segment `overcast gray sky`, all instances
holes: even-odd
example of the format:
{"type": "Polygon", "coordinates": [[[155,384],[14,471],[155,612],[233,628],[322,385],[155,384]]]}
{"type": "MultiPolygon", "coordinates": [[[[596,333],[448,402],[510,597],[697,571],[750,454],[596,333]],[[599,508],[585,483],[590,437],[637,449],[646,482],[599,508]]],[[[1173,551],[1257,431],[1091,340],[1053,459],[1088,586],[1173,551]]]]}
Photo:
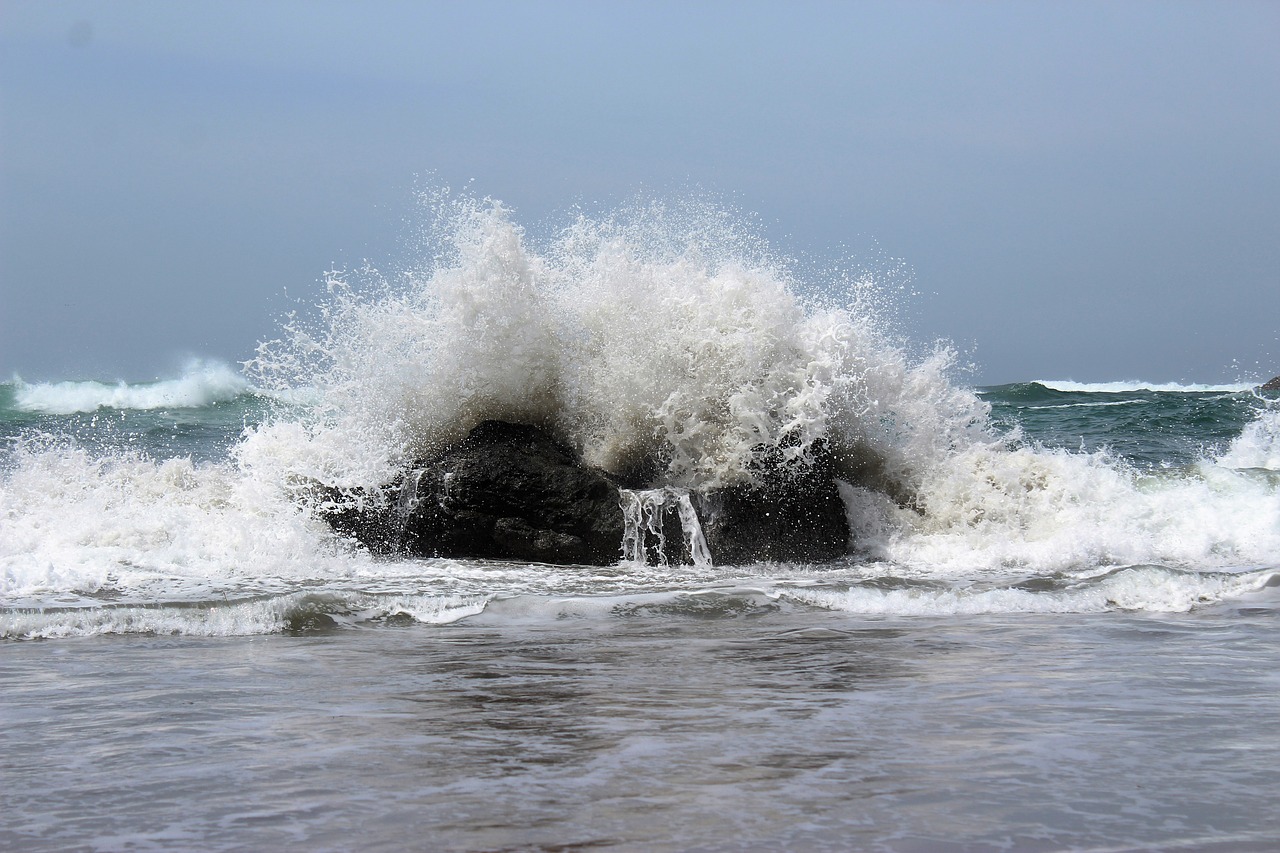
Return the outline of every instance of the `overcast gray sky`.
{"type": "Polygon", "coordinates": [[[186,355],[243,361],[274,328],[290,297],[311,293],[330,264],[394,263],[417,174],[504,200],[529,230],[564,225],[567,208],[699,186],[756,215],[779,252],[823,258],[874,251],[910,265],[919,296],[908,306],[907,327],[919,340],[947,337],[979,365],[972,381],[994,383],[1044,378],[1216,381],[1280,373],[1280,2],[783,3],[659,2],[97,2],[6,0],[0,7],[0,377],[142,379],[171,374],[186,355]]]}

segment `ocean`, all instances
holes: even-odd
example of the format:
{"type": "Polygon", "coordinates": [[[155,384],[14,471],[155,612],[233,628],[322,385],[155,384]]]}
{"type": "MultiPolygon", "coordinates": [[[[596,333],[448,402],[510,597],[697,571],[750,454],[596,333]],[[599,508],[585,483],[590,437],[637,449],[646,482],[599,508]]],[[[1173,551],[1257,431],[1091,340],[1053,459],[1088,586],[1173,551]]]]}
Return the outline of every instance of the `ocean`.
{"type": "Polygon", "coordinates": [[[424,199],[426,224],[401,265],[330,272],[324,297],[292,314],[243,366],[194,361],[180,375],[143,382],[9,380],[0,390],[0,850],[1271,850],[1280,843],[1270,798],[1280,785],[1280,402],[1251,376],[1233,384],[1084,383],[1048,380],[975,388],[951,348],[905,337],[894,289],[860,270],[799,271],[717,210],[648,206],[575,222],[539,242],[498,203],[437,193],[424,199]],[[314,486],[374,487],[489,417],[542,425],[605,470],[644,467],[675,490],[744,481],[759,447],[833,449],[852,535],[846,557],[825,564],[653,565],[621,558],[609,567],[373,556],[318,517],[314,486]]]}

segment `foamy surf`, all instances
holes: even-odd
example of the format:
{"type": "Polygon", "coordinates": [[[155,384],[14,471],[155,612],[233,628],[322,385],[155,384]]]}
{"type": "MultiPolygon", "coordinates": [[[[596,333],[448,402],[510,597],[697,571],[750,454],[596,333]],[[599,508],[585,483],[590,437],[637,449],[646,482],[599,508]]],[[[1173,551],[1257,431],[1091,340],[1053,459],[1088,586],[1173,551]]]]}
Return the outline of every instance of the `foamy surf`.
{"type": "Polygon", "coordinates": [[[263,483],[227,464],[197,464],[186,458],[151,459],[126,451],[98,456],[71,441],[22,441],[16,446],[14,468],[6,474],[0,500],[0,599],[10,603],[44,599],[52,603],[83,597],[123,596],[136,600],[199,600],[249,590],[264,592],[287,589],[292,580],[322,574],[340,578],[354,569],[360,558],[336,546],[320,525],[291,504],[282,484],[263,483]]]}
{"type": "MultiPolygon", "coordinates": [[[[1233,572],[1192,572],[1160,566],[1130,566],[1102,573],[954,583],[841,568],[806,576],[762,568],[756,575],[727,572],[720,578],[683,579],[683,590],[641,580],[622,591],[585,593],[553,582],[544,587],[525,578],[504,589],[501,584],[459,592],[376,592],[319,585],[314,589],[242,599],[224,598],[140,604],[104,602],[9,608],[0,614],[0,639],[44,639],[121,634],[178,635],[217,637],[371,629],[394,626],[447,625],[466,620],[493,627],[544,626],[567,620],[611,621],[756,618],[779,613],[797,614],[813,610],[881,619],[898,619],[1123,612],[1157,614],[1181,613],[1224,605],[1273,607],[1280,603],[1280,569],[1233,572]]],[[[442,586],[439,575],[420,579],[425,586],[442,586]]]]}
{"type": "Polygon", "coordinates": [[[1265,600],[1273,606],[1277,598],[1272,589],[1280,585],[1280,571],[1272,569],[1238,572],[1187,572],[1160,566],[1134,566],[1115,569],[1098,576],[1073,578],[1033,579],[995,587],[989,584],[943,585],[923,581],[870,584],[840,589],[803,589],[785,592],[786,597],[821,608],[876,617],[931,616],[935,617],[1013,614],[1081,614],[1120,611],[1154,613],[1182,613],[1227,602],[1241,603],[1266,594],[1265,600]]]}
{"type": "Polygon", "coordinates": [[[387,596],[329,591],[325,592],[301,592],[246,601],[216,600],[175,604],[127,605],[109,604],[97,607],[17,609],[0,613],[0,639],[47,639],[122,634],[177,635],[208,637],[252,636],[265,634],[313,632],[378,625],[416,624],[445,625],[483,612],[487,600],[483,597],[409,595],[387,596]]]}
{"type": "Polygon", "coordinates": [[[1227,451],[1217,459],[1218,464],[1229,468],[1274,471],[1280,471],[1280,409],[1273,406],[1261,412],[1255,420],[1245,426],[1241,434],[1232,441],[1227,451]]]}

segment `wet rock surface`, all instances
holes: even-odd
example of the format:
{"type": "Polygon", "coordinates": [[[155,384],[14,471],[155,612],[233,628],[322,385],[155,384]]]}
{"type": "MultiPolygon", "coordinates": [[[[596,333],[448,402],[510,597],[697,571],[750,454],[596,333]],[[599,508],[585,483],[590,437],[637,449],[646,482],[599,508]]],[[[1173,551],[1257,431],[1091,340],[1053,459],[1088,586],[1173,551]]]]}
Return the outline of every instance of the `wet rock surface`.
{"type": "MultiPolygon", "coordinates": [[[[376,553],[520,560],[561,564],[612,565],[622,558],[626,531],[620,487],[606,472],[583,464],[575,453],[535,426],[486,420],[461,442],[432,458],[415,463],[402,478],[383,487],[380,494],[334,493],[322,512],[336,532],[356,539],[376,553]]],[[[694,493],[690,497],[713,561],[719,565],[766,561],[821,562],[845,555],[849,536],[848,522],[828,457],[818,452],[816,460],[800,466],[764,461],[752,484],[694,493]]],[[[664,516],[666,559],[689,562],[689,542],[679,548],[679,524],[664,516]]]]}
{"type": "Polygon", "coordinates": [[[734,486],[696,495],[695,504],[709,550],[717,563],[735,564],[765,561],[790,562],[826,562],[847,554],[850,534],[845,506],[840,496],[829,455],[819,446],[808,464],[789,464],[766,460],[750,485],[734,486]]]}
{"type": "Polygon", "coordinates": [[[421,555],[529,560],[539,562],[607,565],[619,561],[623,524],[618,487],[600,470],[583,465],[576,455],[537,427],[487,420],[476,427],[463,441],[432,460],[419,463],[408,479],[412,497],[399,503],[404,511],[403,545],[409,552],[421,555]]]}

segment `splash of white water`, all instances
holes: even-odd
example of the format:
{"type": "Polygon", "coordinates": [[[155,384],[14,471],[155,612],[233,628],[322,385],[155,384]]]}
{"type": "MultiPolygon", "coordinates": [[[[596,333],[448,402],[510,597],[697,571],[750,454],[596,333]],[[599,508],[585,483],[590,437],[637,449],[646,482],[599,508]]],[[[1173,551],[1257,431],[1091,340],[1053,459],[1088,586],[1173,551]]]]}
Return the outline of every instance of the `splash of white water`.
{"type": "Polygon", "coordinates": [[[620,493],[625,527],[622,548],[623,560],[641,563],[648,563],[651,550],[657,563],[663,565],[683,562],[683,552],[687,551],[691,563],[696,567],[711,567],[712,558],[688,490],[671,487],[642,490],[622,489],[620,493]],[[680,525],[682,536],[680,543],[667,543],[665,520],[670,512],[675,512],[680,525]],[[668,550],[675,544],[676,552],[668,550]]]}
{"type": "MultiPolygon", "coordinates": [[[[501,203],[434,196],[437,234],[448,235],[445,244],[424,252],[430,259],[392,278],[370,269],[330,276],[331,297],[316,323],[291,322],[282,339],[265,344],[249,368],[265,387],[286,388],[297,382],[322,389],[324,418],[307,427],[312,470],[335,480],[367,484],[385,480],[398,465],[457,439],[481,420],[493,418],[544,425],[582,453],[587,462],[615,473],[649,471],[654,484],[705,488],[748,480],[762,452],[804,461],[820,443],[831,449],[847,478],[858,479],[866,469],[909,490],[921,466],[985,435],[987,406],[947,379],[954,357],[944,348],[916,364],[886,335],[870,278],[853,281],[851,305],[824,308],[801,301],[791,275],[755,242],[705,210],[674,212],[649,208],[603,220],[580,218],[541,249],[534,249],[501,203]]],[[[251,445],[276,441],[268,428],[250,440],[245,457],[266,457],[251,445]]]]}

